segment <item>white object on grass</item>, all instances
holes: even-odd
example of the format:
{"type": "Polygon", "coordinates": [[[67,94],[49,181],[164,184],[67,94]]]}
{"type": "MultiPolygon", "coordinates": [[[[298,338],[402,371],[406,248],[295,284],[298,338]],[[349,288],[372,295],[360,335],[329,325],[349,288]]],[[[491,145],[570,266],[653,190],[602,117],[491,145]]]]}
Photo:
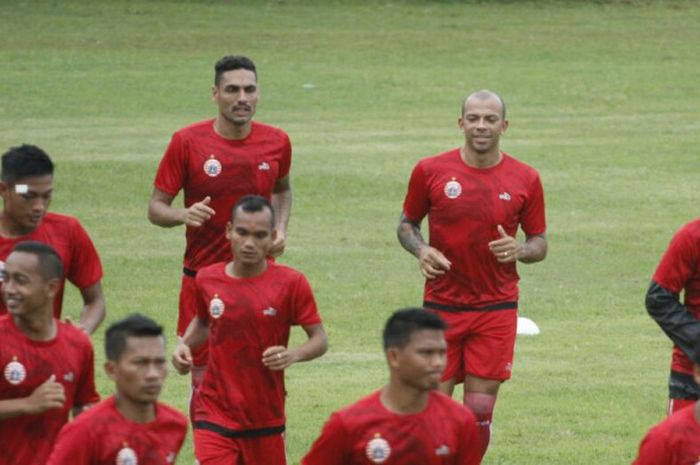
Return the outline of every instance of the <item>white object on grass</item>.
{"type": "Polygon", "coordinates": [[[532,320],[528,318],[522,317],[518,317],[517,322],[517,331],[516,331],[518,335],[538,335],[540,332],[538,325],[532,320]]]}

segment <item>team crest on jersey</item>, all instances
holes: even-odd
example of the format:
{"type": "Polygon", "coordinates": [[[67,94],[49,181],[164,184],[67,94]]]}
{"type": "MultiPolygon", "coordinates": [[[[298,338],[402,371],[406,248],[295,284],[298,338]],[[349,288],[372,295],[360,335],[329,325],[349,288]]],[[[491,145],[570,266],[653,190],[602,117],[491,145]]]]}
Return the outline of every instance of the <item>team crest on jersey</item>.
{"type": "Polygon", "coordinates": [[[225,309],[224,303],[218,296],[216,293],[214,297],[210,302],[209,307],[209,312],[211,317],[217,319],[221,317],[225,309]]]}
{"type": "Polygon", "coordinates": [[[215,177],[219,175],[222,170],[222,166],[220,161],[215,158],[213,153],[208,160],[204,163],[203,167],[204,171],[207,175],[211,177],[215,177]]]}
{"type": "Polygon", "coordinates": [[[386,461],[391,454],[391,448],[388,442],[381,437],[379,433],[376,433],[374,438],[368,442],[365,450],[367,458],[374,463],[380,464],[386,461]]]}
{"type": "Polygon", "coordinates": [[[7,364],[4,370],[4,377],[10,384],[14,385],[18,385],[22,383],[26,378],[26,370],[23,364],[17,361],[17,357],[13,357],[13,361],[7,364]]]}
{"type": "Polygon", "coordinates": [[[138,465],[138,459],[136,454],[134,450],[128,447],[129,446],[125,443],[123,448],[118,452],[116,459],[116,465],[138,465]]]}
{"type": "Polygon", "coordinates": [[[459,197],[462,192],[462,187],[460,183],[453,177],[450,181],[445,184],[444,188],[444,192],[447,197],[451,199],[455,199],[455,198],[459,197]]]}

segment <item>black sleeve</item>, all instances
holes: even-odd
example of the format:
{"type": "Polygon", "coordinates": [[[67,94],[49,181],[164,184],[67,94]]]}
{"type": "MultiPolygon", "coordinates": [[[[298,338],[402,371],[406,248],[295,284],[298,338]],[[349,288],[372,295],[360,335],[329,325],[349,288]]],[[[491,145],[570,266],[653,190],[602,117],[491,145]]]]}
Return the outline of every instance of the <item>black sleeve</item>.
{"type": "Polygon", "coordinates": [[[652,280],[646,295],[646,307],[649,314],[667,335],[687,356],[692,358],[697,342],[700,338],[700,320],[690,313],[685,306],[680,303],[679,294],[666,289],[652,280]]]}

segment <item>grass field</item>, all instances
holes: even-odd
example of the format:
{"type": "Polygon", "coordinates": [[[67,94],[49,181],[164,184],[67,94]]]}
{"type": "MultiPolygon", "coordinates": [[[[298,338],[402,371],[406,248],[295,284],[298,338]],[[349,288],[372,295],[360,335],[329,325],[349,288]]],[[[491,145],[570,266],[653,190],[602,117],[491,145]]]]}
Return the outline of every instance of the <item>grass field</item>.
{"type": "MultiPolygon", "coordinates": [[[[539,323],[542,335],[518,340],[513,378],[501,391],[487,465],[584,464],[610,465],[630,462],[645,431],[664,416],[670,343],[645,313],[642,300],[650,277],[674,230],[698,214],[698,174],[700,5],[690,1],[404,1],[131,1],[97,2],[0,0],[0,149],[30,141],[45,148],[57,163],[54,210],[78,216],[90,232],[104,261],[108,322],[135,310],[157,317],[174,334],[184,230],[156,228],[146,221],[146,208],[157,164],[174,130],[215,113],[209,98],[213,63],[225,53],[247,54],[258,63],[262,96],[257,119],[287,129],[294,143],[293,185],[295,197],[287,251],[281,261],[304,271],[312,282],[332,346],[323,359],[288,369],[288,434],[290,463],[298,463],[330,412],[381,386],[387,375],[380,348],[380,328],[393,308],[421,303],[422,281],[414,260],[398,246],[394,232],[410,170],[418,159],[461,144],[456,124],[461,98],[470,91],[486,87],[501,92],[507,103],[511,124],[502,148],[540,170],[546,192],[550,254],[544,263],[521,267],[521,313],[539,323]]],[[[162,399],[184,410],[189,380],[172,373],[162,399]]],[[[78,295],[70,291],[63,312],[78,314],[78,295]]],[[[177,463],[191,464],[193,450],[188,442],[177,463]]],[[[99,392],[108,395],[112,387],[99,372],[99,392]]],[[[96,335],[97,363],[102,364],[101,335],[96,335]]]]}

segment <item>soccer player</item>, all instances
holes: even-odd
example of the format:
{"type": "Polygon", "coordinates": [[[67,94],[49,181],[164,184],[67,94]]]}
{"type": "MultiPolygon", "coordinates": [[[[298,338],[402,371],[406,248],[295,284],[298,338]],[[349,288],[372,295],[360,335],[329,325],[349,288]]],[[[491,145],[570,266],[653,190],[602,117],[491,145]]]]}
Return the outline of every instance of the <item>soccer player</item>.
{"type": "MultiPolygon", "coordinates": [[[[696,465],[700,460],[700,402],[697,401],[690,406],[674,413],[649,431],[641,443],[638,456],[632,465],[696,465]]],[[[700,383],[700,337],[695,338],[695,351],[691,358],[693,362],[693,377],[696,384],[700,383]]]]}
{"type": "MultiPolygon", "coordinates": [[[[291,145],[287,134],[281,130],[252,120],[259,97],[256,66],[249,58],[241,56],[227,56],[216,62],[212,99],[219,109],[215,118],[190,125],[175,133],[160,163],[148,209],[148,217],[153,224],[164,227],[186,225],[186,246],[179,304],[178,335],[182,335],[195,313],[196,304],[194,279],[199,269],[218,262],[231,260],[231,251],[225,236],[225,230],[233,205],[244,195],[260,195],[272,201],[276,218],[276,238],[269,252],[273,257],[283,253],[292,200],[289,176],[291,161],[291,145]],[[184,190],[184,208],[172,206],[173,200],[180,190],[184,190]]],[[[193,386],[198,384],[206,364],[206,345],[203,349],[194,353],[193,386]]]]}
{"type": "Polygon", "coordinates": [[[302,461],[302,465],[350,465],[370,463],[390,465],[477,465],[480,461],[479,440],[475,417],[469,409],[462,406],[437,390],[445,367],[447,345],[444,337],[445,323],[438,315],[421,310],[408,308],[397,311],[387,320],[383,335],[384,350],[390,373],[389,383],[380,390],[331,415],[321,434],[302,461]]]}
{"type": "Polygon", "coordinates": [[[62,260],[51,247],[43,243],[32,241],[17,244],[5,262],[2,291],[9,314],[0,316],[0,368],[2,375],[0,382],[0,465],[45,464],[60,430],[67,420],[71,409],[76,416],[84,407],[100,400],[94,385],[94,362],[92,345],[85,333],[72,325],[61,322],[53,317],[53,301],[61,286],[63,271],[62,260]]]}
{"type": "Polygon", "coordinates": [[[284,405],[285,401],[284,370],[294,363],[313,359],[322,355],[327,349],[327,339],[309,283],[301,273],[267,259],[276,239],[275,218],[271,204],[261,196],[244,196],[234,207],[231,221],[226,228],[234,259],[201,269],[196,277],[197,311],[173,355],[173,364],[182,375],[192,368],[191,350],[209,341],[209,361],[202,383],[195,392],[193,403],[193,419],[195,454],[201,465],[220,465],[237,463],[275,465],[286,464],[284,441],[285,420],[284,405]],[[291,325],[301,325],[308,339],[297,347],[287,347],[291,325]]]}
{"type": "MultiPolygon", "coordinates": [[[[54,166],[48,155],[41,148],[31,145],[23,145],[9,149],[2,157],[2,173],[0,177],[0,194],[3,200],[3,209],[0,215],[0,268],[16,244],[27,240],[45,242],[56,250],[61,258],[66,278],[80,290],[84,305],[80,316],[79,325],[89,333],[94,332],[105,316],[105,302],[101,284],[103,273],[101,263],[94,246],[88,235],[76,218],[47,211],[53,195],[53,174],[54,166]]],[[[62,277],[54,300],[54,316],[60,319],[65,281],[62,277]]],[[[7,312],[5,305],[0,302],[0,315],[7,312]]]]}
{"type": "Polygon", "coordinates": [[[149,318],[135,313],[113,324],[106,331],[105,341],[106,361],[104,367],[109,378],[115,383],[116,394],[93,407],[65,426],[61,431],[48,464],[53,465],[97,465],[134,464],[162,465],[173,464],[182,445],[187,431],[187,418],[179,412],[157,400],[167,374],[166,350],[162,327],[149,318]]]}
{"type": "Polygon", "coordinates": [[[672,413],[697,402],[700,392],[693,371],[692,354],[698,347],[697,342],[700,337],[700,219],[695,219],[681,228],[673,237],[652,279],[646,295],[646,308],[651,316],[674,343],[669,380],[669,401],[668,412],[672,413]],[[684,291],[684,302],[680,303],[680,291],[684,291]]]}
{"type": "Polygon", "coordinates": [[[492,417],[499,387],[511,374],[517,321],[518,279],[515,262],[530,263],[544,260],[547,250],[544,198],[541,182],[537,171],[500,150],[499,143],[508,126],[505,104],[497,94],[487,90],[473,92],[464,100],[458,124],[466,139],[463,146],[420,161],[412,172],[397,233],[403,247],[418,258],[419,267],[425,278],[424,307],[439,314],[447,323],[448,360],[441,389],[450,395],[456,383],[464,382],[464,402],[475,413],[480,429],[484,454],[489,443],[492,417]],[[425,243],[420,231],[421,220],[428,215],[430,244],[425,243]],[[526,236],[524,241],[514,238],[519,225],[526,236]]]}

